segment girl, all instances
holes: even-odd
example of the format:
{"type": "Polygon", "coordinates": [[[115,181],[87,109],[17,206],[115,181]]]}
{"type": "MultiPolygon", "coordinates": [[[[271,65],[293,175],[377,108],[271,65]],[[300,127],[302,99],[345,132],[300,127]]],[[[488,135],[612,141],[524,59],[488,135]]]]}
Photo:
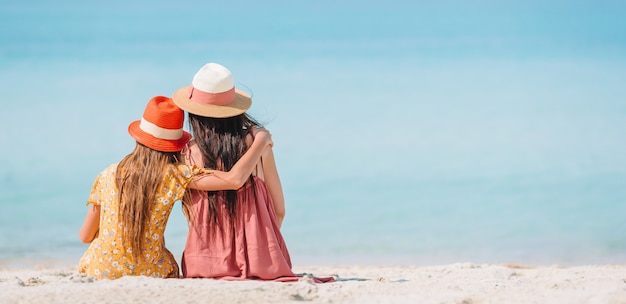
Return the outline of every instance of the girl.
{"type": "MultiPolygon", "coordinates": [[[[186,165],[180,163],[180,152],[192,136],[183,130],[184,112],[174,104],[169,97],[158,96],[151,99],[147,105],[141,120],[135,121],[129,125],[128,132],[137,142],[135,149],[118,163],[111,165],[99,174],[93,186],[87,204],[92,204],[78,235],[82,242],[91,244],[79,262],[79,272],[100,279],[115,279],[127,275],[140,275],[164,278],[178,277],[179,269],[175,259],[165,246],[163,235],[169,215],[175,202],[183,199],[187,187],[206,191],[225,190],[235,190],[241,187],[247,179],[265,148],[272,144],[270,134],[265,131],[258,132],[255,140],[250,149],[229,172],[214,171],[186,165]]],[[[188,207],[188,200],[183,200],[184,209],[188,207]]]]}
{"type": "MultiPolygon", "coordinates": [[[[255,170],[243,187],[237,191],[192,191],[192,214],[188,214],[190,227],[182,261],[183,276],[230,279],[253,279],[291,281],[300,279],[291,271],[292,264],[280,228],[285,213],[283,193],[272,150],[268,148],[258,161],[255,170]]],[[[244,153],[255,138],[253,131],[260,126],[244,112],[251,106],[251,98],[245,93],[235,89],[231,72],[220,64],[208,63],[193,78],[192,85],[178,90],[173,97],[175,103],[187,112],[194,139],[189,145],[189,152],[184,154],[186,163],[212,169],[229,170],[244,153]]],[[[323,280],[330,281],[332,277],[323,280]]]]}

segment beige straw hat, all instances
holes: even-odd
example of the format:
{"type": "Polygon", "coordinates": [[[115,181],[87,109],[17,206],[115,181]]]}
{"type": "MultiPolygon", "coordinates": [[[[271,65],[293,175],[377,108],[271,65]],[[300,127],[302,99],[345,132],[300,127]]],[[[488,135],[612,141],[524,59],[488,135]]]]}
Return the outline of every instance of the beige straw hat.
{"type": "Polygon", "coordinates": [[[252,101],[250,96],[246,93],[235,88],[234,79],[230,70],[223,66],[216,63],[208,63],[201,68],[195,75],[191,85],[181,88],[174,92],[173,99],[176,105],[187,112],[206,117],[221,118],[233,117],[243,113],[250,108],[252,101]]]}

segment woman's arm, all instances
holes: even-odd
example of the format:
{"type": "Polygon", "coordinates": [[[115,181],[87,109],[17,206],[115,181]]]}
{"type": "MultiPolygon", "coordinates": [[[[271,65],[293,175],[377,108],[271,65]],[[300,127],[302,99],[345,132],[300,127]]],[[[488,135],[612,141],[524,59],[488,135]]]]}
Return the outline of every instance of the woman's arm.
{"type": "Polygon", "coordinates": [[[215,170],[208,174],[198,176],[193,178],[188,187],[194,189],[206,191],[229,190],[238,190],[247,180],[264,150],[272,145],[271,135],[266,129],[258,132],[251,147],[247,151],[228,172],[219,171],[215,170]]]}
{"type": "Polygon", "coordinates": [[[79,231],[79,236],[80,240],[84,243],[91,243],[95,237],[99,229],[100,213],[100,205],[91,205],[88,211],[83,224],[79,231]]]}
{"type": "Polygon", "coordinates": [[[265,182],[267,186],[271,196],[275,211],[277,223],[279,228],[281,227],[286,212],[285,207],[285,202],[282,187],[278,173],[272,149],[267,149],[264,153],[262,157],[263,161],[263,170],[265,182]]]}

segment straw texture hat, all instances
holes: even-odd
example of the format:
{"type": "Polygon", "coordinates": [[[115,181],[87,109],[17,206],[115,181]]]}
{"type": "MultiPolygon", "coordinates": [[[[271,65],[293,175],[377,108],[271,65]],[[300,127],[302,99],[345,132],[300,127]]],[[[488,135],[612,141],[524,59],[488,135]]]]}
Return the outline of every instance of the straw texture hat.
{"type": "Polygon", "coordinates": [[[176,91],[173,96],[174,103],[187,112],[206,117],[221,118],[233,117],[243,113],[250,108],[252,101],[250,96],[246,93],[235,88],[234,79],[230,70],[220,64],[214,63],[208,63],[201,68],[194,76],[191,85],[182,88],[176,91]]]}

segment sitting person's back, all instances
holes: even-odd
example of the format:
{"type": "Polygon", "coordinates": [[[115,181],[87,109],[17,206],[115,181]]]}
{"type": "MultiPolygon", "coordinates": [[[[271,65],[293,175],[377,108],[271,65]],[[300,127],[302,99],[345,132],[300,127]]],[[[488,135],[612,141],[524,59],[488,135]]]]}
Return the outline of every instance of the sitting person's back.
{"type": "MultiPolygon", "coordinates": [[[[295,280],[288,251],[278,225],[270,191],[263,179],[261,163],[257,170],[259,176],[254,175],[243,187],[234,193],[227,191],[210,192],[200,191],[192,191],[192,209],[189,215],[189,231],[182,261],[183,277],[192,277],[235,279],[252,279],[273,280],[281,278],[295,280]]],[[[197,143],[191,143],[189,153],[184,156],[188,163],[203,167],[203,160],[193,157],[199,150],[197,143]]]]}

